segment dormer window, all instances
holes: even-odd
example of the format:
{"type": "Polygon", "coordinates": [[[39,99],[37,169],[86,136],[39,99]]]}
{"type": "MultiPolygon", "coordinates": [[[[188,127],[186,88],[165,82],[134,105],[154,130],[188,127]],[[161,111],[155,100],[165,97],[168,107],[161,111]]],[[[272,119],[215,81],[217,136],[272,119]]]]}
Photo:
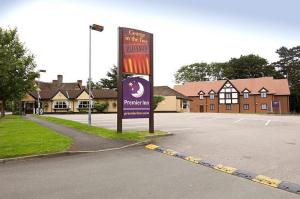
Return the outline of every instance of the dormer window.
{"type": "Polygon", "coordinates": [[[214,90],[213,92],[212,90],[209,94],[210,100],[214,100],[215,96],[214,90]]]}
{"type": "Polygon", "coordinates": [[[244,99],[248,99],[249,97],[249,90],[246,89],[243,91],[243,95],[244,99]]]}
{"type": "Polygon", "coordinates": [[[206,94],[202,91],[200,91],[199,94],[199,99],[202,100],[204,99],[204,94],[206,94]]]}
{"type": "Polygon", "coordinates": [[[261,99],[262,98],[267,98],[267,90],[263,88],[263,89],[260,90],[261,99]]]}

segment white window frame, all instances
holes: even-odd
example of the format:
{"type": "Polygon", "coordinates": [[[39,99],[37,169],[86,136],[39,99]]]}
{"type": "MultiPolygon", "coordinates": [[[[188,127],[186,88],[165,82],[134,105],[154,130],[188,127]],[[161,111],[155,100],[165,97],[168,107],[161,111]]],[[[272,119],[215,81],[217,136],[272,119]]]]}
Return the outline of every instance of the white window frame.
{"type": "Polygon", "coordinates": [[[223,87],[219,93],[219,103],[222,104],[238,104],[238,98],[239,98],[237,90],[228,82],[223,86],[223,87]]]}
{"type": "Polygon", "coordinates": [[[199,97],[200,100],[203,100],[204,98],[204,94],[200,94],[199,97]]]}
{"type": "Polygon", "coordinates": [[[249,110],[250,109],[250,105],[248,104],[244,104],[243,107],[244,110],[249,110]],[[246,107],[247,107],[247,108],[246,109],[246,107]]]}
{"type": "Polygon", "coordinates": [[[53,105],[53,109],[69,109],[69,105],[68,101],[54,101],[53,105]]]}
{"type": "Polygon", "coordinates": [[[215,110],[215,104],[210,104],[210,110],[215,110]]]}
{"type": "Polygon", "coordinates": [[[268,104],[261,104],[261,110],[268,110],[268,104]]]}
{"type": "Polygon", "coordinates": [[[244,92],[243,95],[244,99],[248,99],[249,97],[249,92],[244,92]]]}
{"type": "MultiPolygon", "coordinates": [[[[89,107],[89,100],[79,100],[78,103],[77,108],[80,109],[88,109],[89,107]],[[82,103],[86,104],[86,106],[83,106],[82,103]]],[[[91,108],[93,108],[93,101],[91,101],[91,108]]]]}
{"type": "Polygon", "coordinates": [[[268,92],[264,91],[260,93],[262,99],[263,98],[267,98],[267,93],[268,92]]]}

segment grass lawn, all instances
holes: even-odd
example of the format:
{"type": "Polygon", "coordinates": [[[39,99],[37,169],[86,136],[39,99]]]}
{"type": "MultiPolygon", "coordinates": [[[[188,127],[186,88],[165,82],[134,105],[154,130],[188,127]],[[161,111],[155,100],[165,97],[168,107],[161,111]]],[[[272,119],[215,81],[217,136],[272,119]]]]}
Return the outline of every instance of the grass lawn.
{"type": "MultiPolygon", "coordinates": [[[[149,134],[148,131],[125,131],[122,133],[117,133],[116,131],[108,129],[91,126],[91,127],[86,124],[81,123],[79,122],[68,120],[53,117],[45,116],[35,116],[37,117],[44,120],[58,124],[64,125],[78,130],[82,132],[84,132],[97,135],[102,137],[116,139],[130,140],[141,141],[145,140],[145,137],[153,135],[154,134],[149,134]]],[[[160,131],[156,131],[155,130],[154,135],[162,135],[167,133],[160,131]]]]}
{"type": "Polygon", "coordinates": [[[69,148],[72,143],[72,139],[63,135],[61,135],[52,130],[42,126],[32,121],[25,119],[20,116],[8,115],[0,119],[0,158],[6,158],[13,157],[30,155],[47,153],[51,153],[63,151],[69,148]]]}

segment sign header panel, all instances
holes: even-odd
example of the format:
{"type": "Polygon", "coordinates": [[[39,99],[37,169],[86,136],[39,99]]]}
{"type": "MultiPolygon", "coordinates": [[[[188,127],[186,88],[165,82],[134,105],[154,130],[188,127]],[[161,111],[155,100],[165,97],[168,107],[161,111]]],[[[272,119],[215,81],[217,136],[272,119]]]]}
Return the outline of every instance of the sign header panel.
{"type": "Polygon", "coordinates": [[[121,40],[123,44],[122,55],[122,66],[123,64],[122,71],[124,73],[131,74],[135,74],[150,75],[150,67],[152,67],[150,61],[152,56],[151,52],[152,46],[149,45],[152,45],[151,38],[152,40],[152,35],[153,34],[142,31],[134,29],[124,28],[120,28],[122,32],[122,36],[121,40]]]}
{"type": "Polygon", "coordinates": [[[122,118],[124,119],[143,118],[149,118],[150,108],[150,85],[149,81],[146,80],[138,77],[133,77],[135,78],[128,78],[124,80],[123,80],[122,84],[123,90],[123,114],[122,118]]]}

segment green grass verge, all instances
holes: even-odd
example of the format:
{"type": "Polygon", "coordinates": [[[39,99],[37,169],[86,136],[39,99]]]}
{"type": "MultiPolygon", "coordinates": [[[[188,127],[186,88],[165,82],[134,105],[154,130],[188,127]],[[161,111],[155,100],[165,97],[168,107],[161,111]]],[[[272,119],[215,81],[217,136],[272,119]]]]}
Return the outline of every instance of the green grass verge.
{"type": "Polygon", "coordinates": [[[116,131],[108,129],[96,127],[94,126],[89,126],[85,124],[78,122],[59,118],[46,116],[35,116],[37,117],[44,120],[58,124],[64,125],[78,130],[82,132],[88,133],[100,136],[105,138],[118,139],[126,140],[143,141],[147,136],[158,135],[163,135],[167,133],[160,131],[155,131],[154,134],[149,134],[149,132],[147,131],[126,131],[122,133],[117,133],[116,131]]]}
{"type": "Polygon", "coordinates": [[[70,147],[72,143],[72,139],[66,136],[61,135],[52,130],[42,126],[32,121],[25,119],[20,116],[8,115],[0,119],[0,158],[7,158],[20,156],[33,155],[47,153],[52,153],[64,151],[70,147]]]}

